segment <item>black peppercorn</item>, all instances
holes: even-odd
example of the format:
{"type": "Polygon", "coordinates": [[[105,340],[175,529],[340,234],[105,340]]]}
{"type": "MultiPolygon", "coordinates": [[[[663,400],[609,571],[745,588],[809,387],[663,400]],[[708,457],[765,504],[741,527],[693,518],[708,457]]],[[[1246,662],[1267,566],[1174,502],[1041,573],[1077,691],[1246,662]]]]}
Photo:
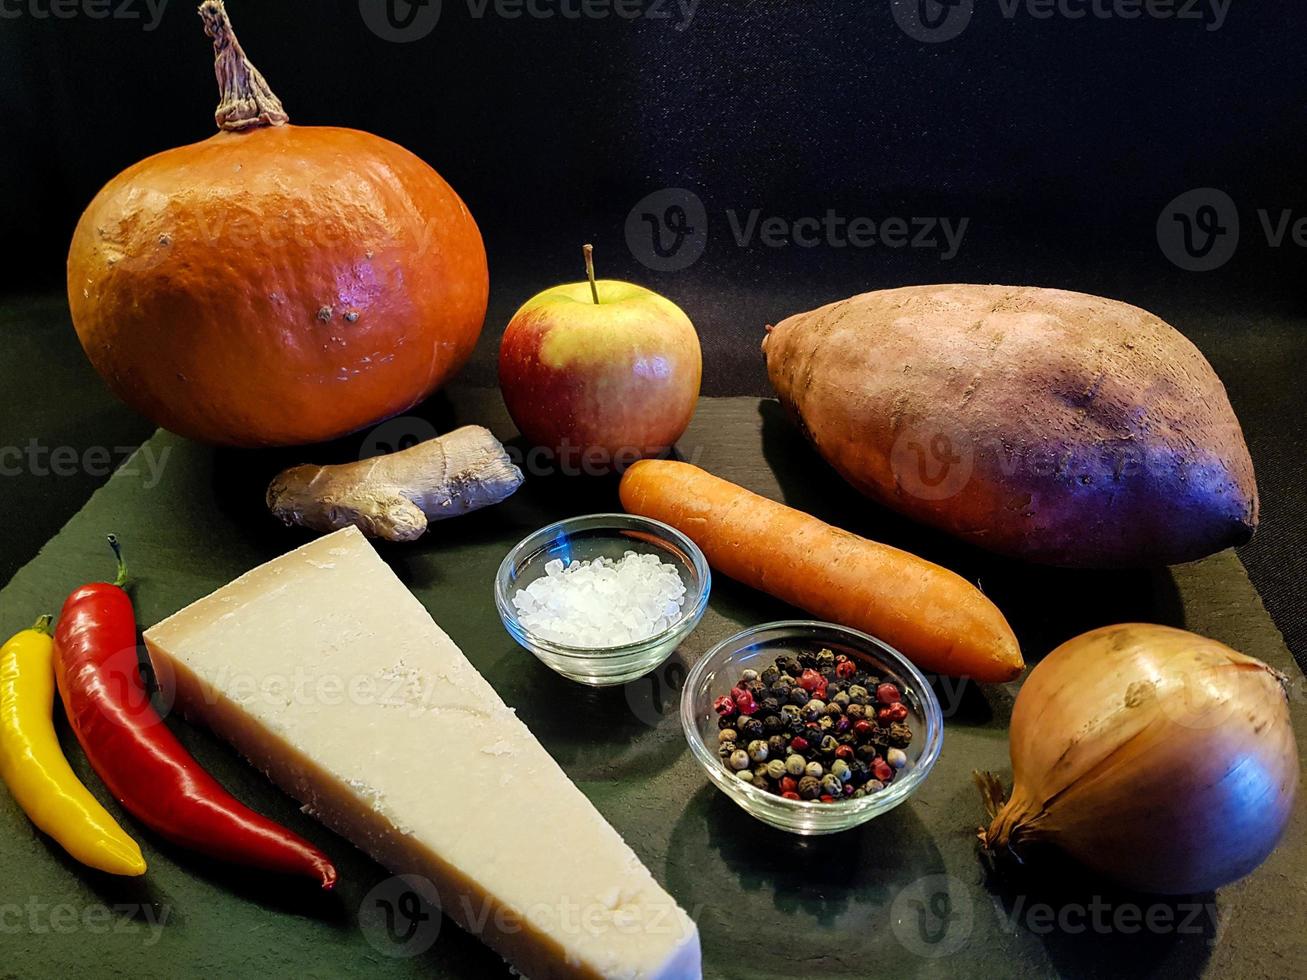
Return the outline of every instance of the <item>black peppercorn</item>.
{"type": "Polygon", "coordinates": [[[751,740],[760,738],[764,735],[763,724],[758,718],[752,717],[748,717],[739,722],[738,729],[742,738],[746,740],[751,740]]]}
{"type": "Polygon", "coordinates": [[[776,666],[771,666],[761,671],[760,678],[766,685],[771,686],[778,680],[780,673],[776,666]]]}
{"type": "Polygon", "coordinates": [[[799,782],[798,787],[798,791],[801,797],[810,800],[815,799],[821,794],[820,781],[817,777],[811,776],[804,776],[799,782]]]}
{"type": "Polygon", "coordinates": [[[777,714],[769,714],[763,720],[763,727],[766,734],[771,735],[775,734],[781,731],[784,725],[781,717],[777,714]]]}
{"type": "Polygon", "coordinates": [[[846,709],[846,713],[851,720],[855,722],[864,719],[866,711],[863,704],[854,702],[849,704],[846,709]]]}
{"type": "Polygon", "coordinates": [[[768,748],[770,756],[783,755],[786,749],[789,740],[783,735],[778,734],[768,737],[768,748]]]}
{"type": "Polygon", "coordinates": [[[779,711],[781,704],[779,700],[771,695],[763,698],[759,705],[760,713],[765,716],[769,714],[774,714],[779,711]]]}
{"type": "Polygon", "coordinates": [[[887,741],[890,746],[899,748],[903,748],[910,744],[913,734],[909,726],[900,722],[896,722],[890,726],[887,737],[887,741]]]}
{"type": "Polygon", "coordinates": [[[791,691],[789,697],[789,703],[796,706],[802,707],[811,699],[811,695],[804,688],[795,686],[791,691]]]}

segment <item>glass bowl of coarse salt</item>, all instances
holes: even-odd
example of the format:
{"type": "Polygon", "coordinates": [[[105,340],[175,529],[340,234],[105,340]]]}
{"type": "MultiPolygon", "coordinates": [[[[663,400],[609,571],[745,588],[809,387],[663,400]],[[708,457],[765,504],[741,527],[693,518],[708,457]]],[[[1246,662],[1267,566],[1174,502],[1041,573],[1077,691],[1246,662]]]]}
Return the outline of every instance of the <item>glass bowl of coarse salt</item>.
{"type": "Polygon", "coordinates": [[[662,522],[624,514],[596,514],[552,523],[524,539],[503,559],[495,580],[496,607],[508,632],[521,645],[562,676],[595,687],[620,685],[645,675],[663,663],[698,624],[707,606],[712,577],[703,553],[689,538],[662,522]]]}

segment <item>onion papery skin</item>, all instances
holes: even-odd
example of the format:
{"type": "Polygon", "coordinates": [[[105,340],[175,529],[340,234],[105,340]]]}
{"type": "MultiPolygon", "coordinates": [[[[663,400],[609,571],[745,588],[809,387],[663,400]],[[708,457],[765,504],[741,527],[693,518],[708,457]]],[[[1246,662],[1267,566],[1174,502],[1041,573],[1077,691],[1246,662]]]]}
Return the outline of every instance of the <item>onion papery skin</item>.
{"type": "MultiPolygon", "coordinates": [[[[1299,761],[1282,677],[1270,667],[1210,639],[1177,629],[1148,624],[1126,624],[1098,629],[1063,643],[1032,670],[1013,707],[1010,740],[1014,785],[1010,799],[996,811],[981,840],[992,851],[1018,854],[1032,842],[1054,845],[1094,871],[1137,891],[1166,894],[1205,893],[1247,875],[1270,855],[1288,823],[1299,781],[1299,761]]],[[[982,777],[982,789],[992,798],[994,777],[982,777]]]]}

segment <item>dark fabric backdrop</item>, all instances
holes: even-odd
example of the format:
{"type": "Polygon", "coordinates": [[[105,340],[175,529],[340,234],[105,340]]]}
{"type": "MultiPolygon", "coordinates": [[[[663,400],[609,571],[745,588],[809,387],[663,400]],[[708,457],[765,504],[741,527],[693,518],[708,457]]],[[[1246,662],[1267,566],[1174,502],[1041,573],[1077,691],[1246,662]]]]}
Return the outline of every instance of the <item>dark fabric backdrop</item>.
{"type": "MultiPolygon", "coordinates": [[[[536,17],[509,0],[444,0],[431,33],[405,44],[386,40],[385,0],[230,0],[239,37],[298,123],[361,127],[400,142],[431,162],[462,194],[483,227],[494,281],[487,329],[469,380],[491,382],[495,342],[516,305],[540,287],[580,276],[579,243],[595,241],[601,275],[640,280],[683,304],[705,338],[707,393],[767,393],[757,345],[765,323],[857,291],[923,281],[978,281],[1053,285],[1117,297],[1153,309],[1196,340],[1224,378],[1249,435],[1264,493],[1265,527],[1243,558],[1300,657],[1307,656],[1302,622],[1304,398],[1304,251],[1290,236],[1274,247],[1259,217],[1307,216],[1302,150],[1307,89],[1301,54],[1307,7],[1287,0],[1138,4],[1125,0],[1060,0],[1061,9],[1006,0],[926,10],[971,20],[955,40],[926,44],[898,25],[917,5],[876,0],[701,0],[690,19],[673,0],[535,0],[536,17]],[[931,248],[737,242],[733,223],[745,224],[770,218],[929,218],[968,223],[955,257],[931,248]],[[1159,216],[1179,194],[1207,186],[1224,191],[1241,224],[1237,250],[1218,270],[1198,274],[1178,267],[1158,243],[1159,216]],[[640,214],[668,219],[670,205],[689,205],[703,255],[682,269],[659,271],[640,214]],[[562,10],[639,11],[638,19],[560,16],[562,10]],[[670,188],[690,193],[665,195],[626,224],[636,202],[670,188]],[[1185,16],[1125,16],[1137,8],[1185,16]]],[[[189,0],[108,0],[109,18],[90,16],[98,0],[68,0],[57,18],[50,0],[0,1],[1,195],[4,385],[2,445],[36,436],[111,445],[142,428],[97,389],[71,341],[59,294],[66,245],[79,212],[108,177],[147,154],[210,135],[215,94],[209,45],[189,0]],[[66,384],[59,399],[31,359],[66,384]]],[[[32,504],[31,519],[7,524],[4,571],[13,571],[86,495],[94,478],[52,487],[9,478],[5,495],[32,504]]]]}

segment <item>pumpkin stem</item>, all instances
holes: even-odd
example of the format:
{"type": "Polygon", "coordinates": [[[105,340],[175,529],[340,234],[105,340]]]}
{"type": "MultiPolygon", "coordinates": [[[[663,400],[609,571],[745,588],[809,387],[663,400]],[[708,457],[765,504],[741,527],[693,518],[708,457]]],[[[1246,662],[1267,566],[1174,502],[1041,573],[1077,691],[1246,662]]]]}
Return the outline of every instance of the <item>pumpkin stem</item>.
{"type": "Polygon", "coordinates": [[[215,56],[215,70],[220,92],[220,99],[214,119],[221,130],[238,131],[256,127],[279,126],[288,123],[288,117],[280,101],[271,90],[261,74],[248,59],[234,33],[223,0],[206,0],[198,8],[205,32],[213,41],[215,56]]]}

